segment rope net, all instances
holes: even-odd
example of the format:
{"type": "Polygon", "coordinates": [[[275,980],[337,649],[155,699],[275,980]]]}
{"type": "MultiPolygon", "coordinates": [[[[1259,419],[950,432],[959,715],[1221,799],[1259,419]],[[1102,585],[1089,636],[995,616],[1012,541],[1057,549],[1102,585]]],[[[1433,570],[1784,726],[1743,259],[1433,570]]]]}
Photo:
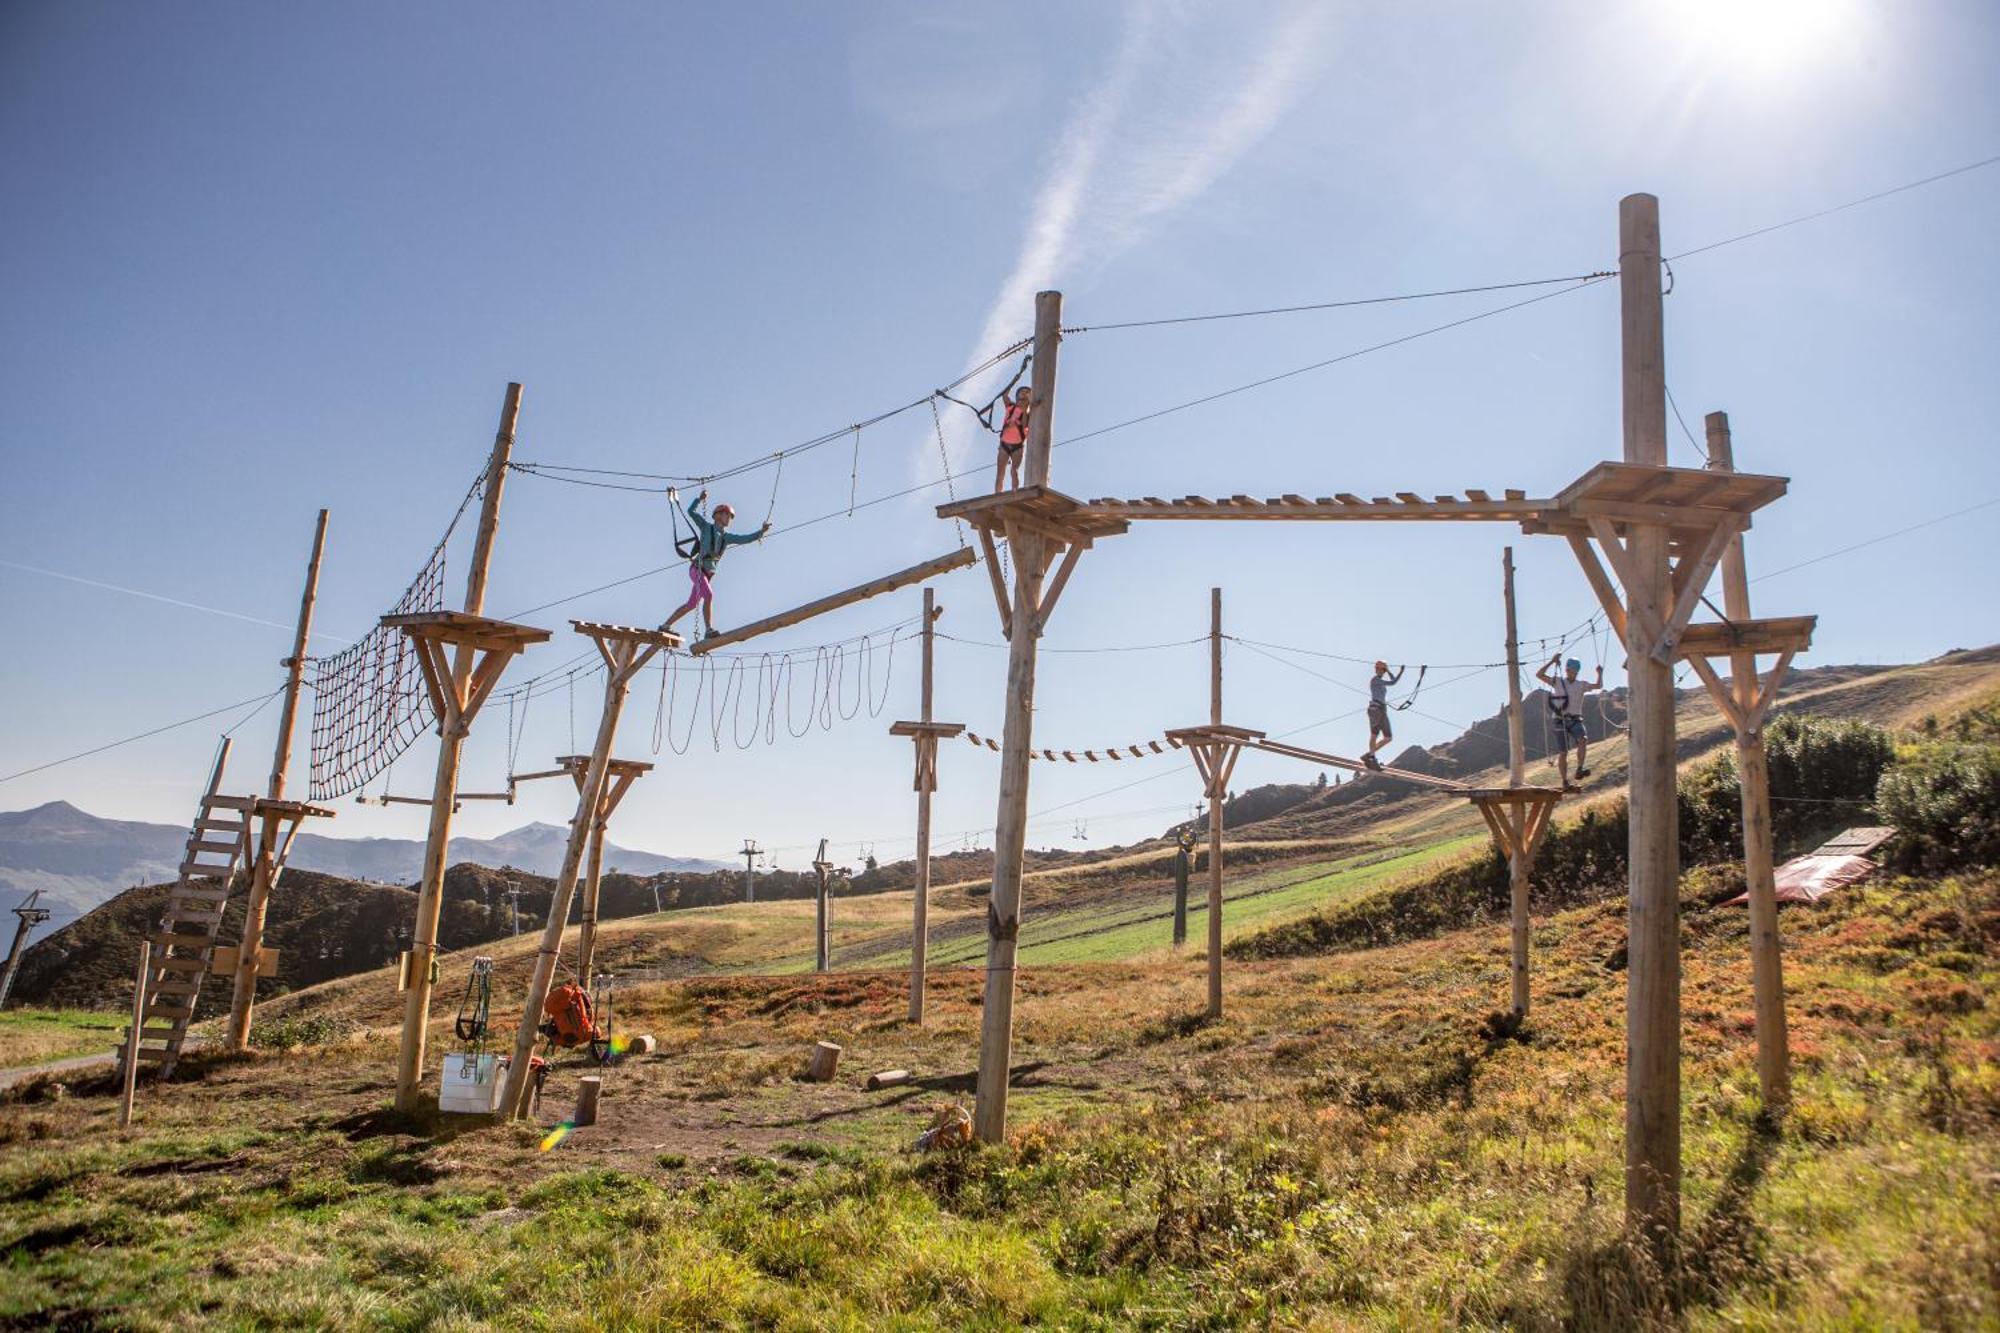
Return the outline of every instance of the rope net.
{"type": "MultiPolygon", "coordinates": [[[[388,769],[436,720],[416,650],[403,631],[378,624],[367,635],[334,656],[312,659],[313,712],[311,728],[310,799],[319,801],[335,799],[358,790],[388,769]]],[[[484,484],[481,474],[416,577],[386,615],[412,614],[443,610],[447,547],[454,528],[484,484]]]]}

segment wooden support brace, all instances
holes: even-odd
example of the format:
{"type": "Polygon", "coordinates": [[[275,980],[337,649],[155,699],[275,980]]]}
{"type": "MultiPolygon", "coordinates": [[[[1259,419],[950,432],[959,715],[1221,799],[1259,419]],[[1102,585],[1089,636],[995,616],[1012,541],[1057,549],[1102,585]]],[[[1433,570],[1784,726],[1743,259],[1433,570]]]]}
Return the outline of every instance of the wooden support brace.
{"type": "Polygon", "coordinates": [[[1677,642],[1718,563],[1729,548],[1730,542],[1742,532],[1743,520],[1738,516],[1731,515],[1717,522],[1692,564],[1684,557],[1672,572],[1674,602],[1652,651],[1653,658],[1665,664],[1673,661],[1677,642]]]}
{"type": "Polygon", "coordinates": [[[1621,596],[1610,580],[1588,538],[1578,535],[1569,535],[1568,541],[1619,642],[1625,642],[1627,633],[1625,609],[1621,596]]]}
{"type": "Polygon", "coordinates": [[[998,611],[1003,637],[1011,638],[1011,598],[1000,570],[1000,562],[996,546],[990,528],[981,524],[976,530],[981,547],[985,566],[998,611]]]}
{"type": "MultiPolygon", "coordinates": [[[[1054,580],[1044,589],[1034,623],[1034,633],[1038,638],[1042,635],[1052,613],[1084,550],[1088,549],[1092,543],[1087,539],[1076,539],[1069,542],[1054,580]]],[[[1051,546],[1051,556],[1055,552],[1051,546]]]]}

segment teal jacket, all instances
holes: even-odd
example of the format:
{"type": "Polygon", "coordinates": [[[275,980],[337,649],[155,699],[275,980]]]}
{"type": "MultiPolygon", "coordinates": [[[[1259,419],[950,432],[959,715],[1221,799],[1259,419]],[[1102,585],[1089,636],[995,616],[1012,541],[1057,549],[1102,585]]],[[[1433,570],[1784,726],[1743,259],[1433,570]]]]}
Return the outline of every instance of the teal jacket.
{"type": "Polygon", "coordinates": [[[728,546],[756,542],[762,535],[761,531],[737,533],[728,532],[715,524],[702,512],[703,499],[698,498],[686,507],[697,538],[697,553],[694,560],[704,573],[713,573],[728,546]]]}

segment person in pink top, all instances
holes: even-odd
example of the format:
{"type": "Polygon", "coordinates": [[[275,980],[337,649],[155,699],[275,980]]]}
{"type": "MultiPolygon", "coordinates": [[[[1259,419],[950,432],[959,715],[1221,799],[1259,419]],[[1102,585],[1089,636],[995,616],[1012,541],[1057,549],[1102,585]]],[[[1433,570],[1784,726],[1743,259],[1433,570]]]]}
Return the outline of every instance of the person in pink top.
{"type": "Polygon", "coordinates": [[[994,489],[996,494],[1006,488],[1010,472],[1012,487],[1017,488],[1021,485],[1021,462],[1031,417],[1030,388],[1024,384],[1006,401],[999,436],[999,446],[994,489]]]}

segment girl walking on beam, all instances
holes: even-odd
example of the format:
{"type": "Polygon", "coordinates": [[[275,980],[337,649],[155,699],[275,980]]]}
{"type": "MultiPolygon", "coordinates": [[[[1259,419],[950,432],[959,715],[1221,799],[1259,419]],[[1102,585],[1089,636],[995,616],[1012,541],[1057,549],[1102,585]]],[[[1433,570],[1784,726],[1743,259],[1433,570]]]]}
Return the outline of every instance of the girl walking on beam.
{"type": "MultiPolygon", "coordinates": [[[[670,631],[676,622],[700,604],[707,637],[714,635],[712,579],[721,558],[729,546],[761,541],[772,529],[769,519],[755,533],[732,533],[727,530],[734,517],[734,509],[727,503],[716,505],[712,519],[703,513],[709,493],[704,489],[686,509],[694,531],[690,539],[676,542],[676,551],[687,558],[691,589],[687,601],[668,618],[661,629],[670,631]]],[[[669,501],[679,510],[678,491],[669,489],[669,501]]]]}

